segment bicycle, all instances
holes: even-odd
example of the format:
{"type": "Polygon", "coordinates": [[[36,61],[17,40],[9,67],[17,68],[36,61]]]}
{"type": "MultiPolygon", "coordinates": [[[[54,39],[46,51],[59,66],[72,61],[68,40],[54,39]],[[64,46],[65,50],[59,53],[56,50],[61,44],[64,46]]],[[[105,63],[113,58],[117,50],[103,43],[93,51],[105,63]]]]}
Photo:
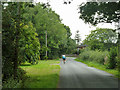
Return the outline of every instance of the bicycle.
{"type": "Polygon", "coordinates": [[[64,65],[66,62],[66,60],[64,58],[63,61],[64,65]]]}
{"type": "Polygon", "coordinates": [[[65,65],[66,59],[65,55],[62,55],[63,62],[65,65]]]}

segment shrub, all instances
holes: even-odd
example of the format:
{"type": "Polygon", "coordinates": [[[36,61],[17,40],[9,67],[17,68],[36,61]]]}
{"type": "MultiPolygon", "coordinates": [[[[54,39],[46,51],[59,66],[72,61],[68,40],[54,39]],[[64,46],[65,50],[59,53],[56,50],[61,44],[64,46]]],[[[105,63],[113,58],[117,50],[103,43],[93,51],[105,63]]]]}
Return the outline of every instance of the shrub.
{"type": "Polygon", "coordinates": [[[19,68],[17,70],[17,78],[15,80],[13,75],[10,77],[2,81],[3,88],[22,88],[24,84],[25,79],[27,78],[26,73],[23,69],[19,68]]]}
{"type": "Polygon", "coordinates": [[[19,68],[17,70],[17,79],[19,80],[23,80],[26,76],[25,77],[26,73],[23,69],[19,68]]]}
{"type": "Polygon", "coordinates": [[[13,79],[15,78],[12,76],[10,78],[5,81],[3,81],[3,88],[21,88],[22,84],[22,80],[13,79]]]}
{"type": "Polygon", "coordinates": [[[117,57],[116,59],[117,55],[117,48],[115,47],[111,48],[110,47],[110,51],[108,57],[108,65],[107,63],[106,68],[113,69],[117,66],[117,57]]]}
{"type": "Polygon", "coordinates": [[[107,54],[108,56],[108,52],[106,51],[102,52],[104,51],[100,51],[98,50],[94,51],[89,49],[85,49],[79,56],[78,59],[86,60],[91,61],[98,62],[96,63],[104,64],[104,59],[107,54]]]}

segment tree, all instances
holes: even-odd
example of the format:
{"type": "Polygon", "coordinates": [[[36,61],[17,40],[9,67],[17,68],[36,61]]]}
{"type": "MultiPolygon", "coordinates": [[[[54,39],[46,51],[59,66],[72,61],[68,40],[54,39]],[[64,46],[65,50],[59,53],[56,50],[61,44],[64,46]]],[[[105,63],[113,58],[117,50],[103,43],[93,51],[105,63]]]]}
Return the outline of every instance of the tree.
{"type": "Polygon", "coordinates": [[[2,49],[3,57],[3,63],[2,61],[3,67],[3,79],[6,79],[10,77],[14,74],[14,78],[18,77],[17,76],[18,67],[22,61],[28,61],[32,63],[37,61],[40,54],[39,55],[40,43],[38,41],[37,35],[34,28],[33,27],[32,23],[28,22],[25,22],[24,17],[23,19],[23,15],[25,8],[25,7],[29,5],[30,4],[26,3],[12,2],[7,4],[9,5],[5,8],[4,7],[4,2],[3,5],[2,13],[4,16],[3,15],[3,20],[2,27],[3,25],[2,32],[3,32],[2,36],[3,38],[2,43],[3,51],[2,49]],[[29,48],[31,49],[28,49],[29,48]]]}
{"type": "Polygon", "coordinates": [[[76,40],[78,45],[80,45],[81,38],[80,37],[79,30],[77,30],[75,36],[75,40],[76,40]]]}
{"type": "MultiPolygon", "coordinates": [[[[81,4],[79,8],[80,9],[79,14],[80,12],[80,19],[84,20],[85,23],[89,23],[93,25],[95,25],[102,22],[106,23],[110,23],[115,22],[117,24],[119,23],[120,11],[120,1],[116,2],[89,2],[81,4]]],[[[119,40],[120,36],[120,33],[118,33],[118,42],[120,45],[120,38],[119,40]]]]}
{"type": "Polygon", "coordinates": [[[79,14],[80,12],[80,18],[86,22],[87,23],[91,23],[89,24],[95,25],[102,22],[109,23],[115,22],[118,23],[120,14],[119,10],[120,12],[120,1],[118,2],[89,2],[81,4],[79,8],[80,9],[79,14]]]}
{"type": "Polygon", "coordinates": [[[38,33],[37,35],[36,30],[33,26],[31,22],[28,22],[28,24],[23,26],[22,29],[20,36],[19,45],[20,48],[19,53],[19,62],[20,64],[25,62],[26,61],[27,61],[32,64],[37,64],[40,56],[40,45],[38,37],[38,33]]]}
{"type": "Polygon", "coordinates": [[[48,58],[50,59],[58,57],[60,53],[59,54],[60,48],[61,45],[66,46],[67,40],[67,33],[66,29],[65,29],[63,24],[61,24],[61,19],[60,21],[59,15],[58,15],[48,7],[45,8],[44,5],[43,5],[39,3],[38,2],[34,8],[26,8],[26,14],[25,12],[24,16],[26,19],[26,21],[32,20],[31,21],[36,29],[36,31],[38,34],[39,39],[41,46],[41,52],[40,50],[41,59],[45,59],[45,53],[47,49],[48,53],[48,58]],[[47,41],[47,48],[45,42],[46,30],[47,32],[47,38],[48,36],[47,41]]]}
{"type": "Polygon", "coordinates": [[[115,32],[114,33],[112,29],[102,28],[97,28],[96,30],[92,30],[90,34],[88,35],[84,41],[84,44],[86,44],[93,50],[97,49],[104,50],[110,50],[110,49],[113,45],[114,47],[117,41],[117,36],[115,32]]]}
{"type": "Polygon", "coordinates": [[[3,38],[4,36],[3,41],[3,45],[5,45],[3,48],[4,49],[2,50],[6,49],[5,51],[3,52],[7,51],[7,49],[12,49],[11,51],[9,50],[11,52],[7,52],[9,53],[8,55],[8,56],[4,54],[3,54],[5,62],[8,63],[7,61],[9,60],[6,60],[10,57],[9,55],[12,54],[11,58],[9,59],[12,59],[13,63],[13,69],[10,69],[14,71],[14,77],[16,77],[17,70],[18,64],[18,48],[19,34],[21,29],[20,24],[21,24],[20,17],[21,17],[20,12],[22,8],[19,7],[22,6],[21,3],[9,3],[6,9],[3,8],[3,14],[7,14],[3,17],[3,38]],[[9,45],[7,46],[7,44],[9,44],[11,43],[10,47],[9,45]],[[12,11],[13,7],[14,9],[14,11],[12,11]],[[9,38],[9,41],[6,39],[9,38]],[[10,13],[9,10],[11,10],[11,11],[10,13]],[[4,47],[8,47],[6,48],[4,48],[4,47]],[[9,12],[9,14],[7,13],[9,12]],[[10,35],[11,33],[11,37],[10,35]],[[12,15],[13,14],[15,15],[12,15]]]}
{"type": "Polygon", "coordinates": [[[67,40],[66,45],[63,46],[65,47],[61,46],[61,53],[65,52],[63,53],[65,54],[73,54],[74,53],[77,46],[76,47],[76,43],[75,40],[71,38],[71,36],[72,34],[70,29],[69,26],[64,25],[65,30],[66,28],[67,34],[67,40]]]}
{"type": "MultiPolygon", "coordinates": [[[[95,25],[102,22],[109,23],[110,23],[114,22],[118,24],[120,17],[120,1],[116,2],[88,2],[80,5],[79,10],[80,8],[80,18],[86,22],[87,23],[91,23],[89,24],[95,25]]],[[[117,41],[118,47],[118,67],[120,71],[120,51],[119,53],[120,49],[120,33],[118,33],[118,43],[117,41]]]]}

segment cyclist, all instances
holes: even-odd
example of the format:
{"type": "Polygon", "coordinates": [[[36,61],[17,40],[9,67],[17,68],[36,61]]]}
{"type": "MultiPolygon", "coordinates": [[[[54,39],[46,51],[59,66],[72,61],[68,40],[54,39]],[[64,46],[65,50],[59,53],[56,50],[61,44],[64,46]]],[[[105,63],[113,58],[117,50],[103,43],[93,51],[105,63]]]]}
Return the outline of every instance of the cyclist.
{"type": "Polygon", "coordinates": [[[66,56],[64,55],[62,55],[63,62],[65,65],[66,60],[66,56]]]}

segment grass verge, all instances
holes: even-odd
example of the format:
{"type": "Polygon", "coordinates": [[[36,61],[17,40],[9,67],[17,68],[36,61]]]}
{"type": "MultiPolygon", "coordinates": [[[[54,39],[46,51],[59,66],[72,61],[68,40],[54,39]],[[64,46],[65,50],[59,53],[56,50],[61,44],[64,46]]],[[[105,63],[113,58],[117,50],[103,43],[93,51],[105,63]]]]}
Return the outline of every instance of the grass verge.
{"type": "Polygon", "coordinates": [[[21,66],[21,68],[22,68],[28,73],[26,73],[28,77],[25,82],[24,84],[24,88],[56,88],[58,83],[59,77],[60,66],[58,64],[61,62],[58,60],[50,60],[44,61],[46,60],[40,60],[38,64],[36,65],[32,65],[28,64],[28,63],[21,66]]]}
{"type": "Polygon", "coordinates": [[[102,70],[114,75],[116,77],[120,79],[120,76],[118,70],[114,69],[106,69],[106,66],[98,63],[89,61],[85,61],[77,59],[75,59],[76,61],[81,62],[88,65],[90,67],[94,67],[98,69],[102,70]]]}

